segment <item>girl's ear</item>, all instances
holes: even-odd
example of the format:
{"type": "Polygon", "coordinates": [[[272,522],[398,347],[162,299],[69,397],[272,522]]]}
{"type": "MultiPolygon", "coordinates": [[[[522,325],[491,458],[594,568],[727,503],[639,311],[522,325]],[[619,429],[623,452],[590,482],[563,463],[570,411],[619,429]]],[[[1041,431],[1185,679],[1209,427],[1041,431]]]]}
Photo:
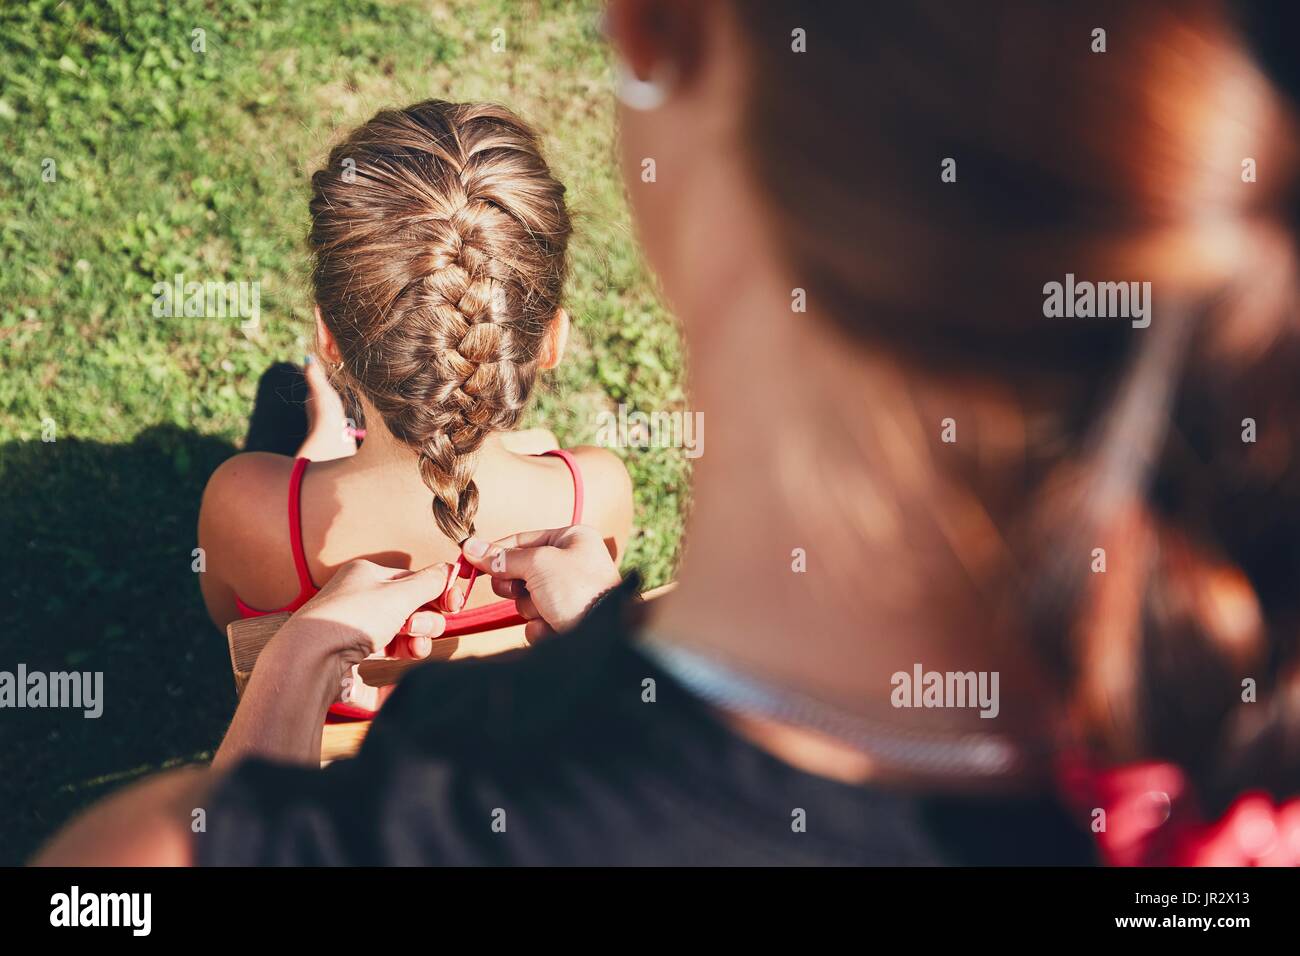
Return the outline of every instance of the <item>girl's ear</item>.
{"type": "Polygon", "coordinates": [[[318,304],[315,308],[315,318],[317,349],[324,360],[332,365],[341,363],[342,357],[332,334],[323,322],[318,304]]]}
{"type": "Polygon", "coordinates": [[[563,356],[570,330],[570,319],[566,309],[558,308],[553,320],[542,341],[539,353],[538,367],[543,370],[549,370],[557,367],[563,356]]]}

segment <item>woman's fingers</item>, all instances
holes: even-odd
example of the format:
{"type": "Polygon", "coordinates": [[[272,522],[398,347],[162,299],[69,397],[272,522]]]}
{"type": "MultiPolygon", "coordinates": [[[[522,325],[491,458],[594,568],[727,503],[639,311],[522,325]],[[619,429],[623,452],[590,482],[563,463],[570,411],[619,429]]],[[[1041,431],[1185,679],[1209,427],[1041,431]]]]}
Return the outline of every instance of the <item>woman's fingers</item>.
{"type": "Polygon", "coordinates": [[[566,629],[578,621],[598,596],[619,583],[619,575],[610,550],[597,529],[578,525],[564,528],[527,532],[509,536],[490,543],[474,538],[466,539],[462,550],[467,562],[492,576],[494,592],[514,601],[525,618],[544,618],[552,628],[566,629]]]}
{"type": "Polygon", "coordinates": [[[456,565],[447,563],[441,563],[410,571],[403,569],[387,569],[380,566],[381,570],[392,570],[387,582],[392,588],[405,592],[409,591],[413,597],[423,594],[423,600],[415,601],[417,607],[431,602],[439,598],[455,580],[456,565]]]}
{"type": "Polygon", "coordinates": [[[422,660],[430,655],[433,644],[431,637],[410,637],[407,642],[407,653],[411,659],[422,660]]]}
{"type": "Polygon", "coordinates": [[[537,555],[568,529],[560,528],[517,533],[489,543],[472,536],[463,543],[462,552],[469,563],[480,570],[496,577],[526,578],[532,568],[537,555]]]}
{"type": "Polygon", "coordinates": [[[553,635],[555,632],[545,621],[538,619],[529,621],[525,626],[524,635],[525,639],[531,644],[539,641],[553,635]]]}
{"type": "Polygon", "coordinates": [[[426,610],[418,610],[409,616],[400,633],[412,637],[435,638],[440,636],[445,631],[446,623],[445,618],[437,612],[426,610]]]}
{"type": "Polygon", "coordinates": [[[523,591],[523,582],[517,579],[490,577],[492,590],[500,597],[509,600],[515,600],[523,591]]]}
{"type": "Polygon", "coordinates": [[[466,599],[466,590],[461,583],[461,578],[454,576],[452,582],[442,596],[439,604],[443,610],[450,613],[459,612],[464,606],[466,599]]]}
{"type": "MultiPolygon", "coordinates": [[[[394,595],[405,604],[421,609],[435,606],[445,610],[455,610],[457,605],[454,600],[456,593],[457,569],[455,565],[443,563],[433,565],[414,571],[402,571],[389,578],[386,583],[388,588],[395,589],[394,595]],[[454,598],[450,605],[446,598],[454,598]]],[[[462,604],[464,595],[459,595],[462,604]]]]}
{"type": "Polygon", "coordinates": [[[506,536],[489,543],[474,537],[467,539],[465,543],[466,557],[473,559],[472,550],[478,550],[480,557],[484,551],[472,547],[476,542],[479,547],[495,547],[508,550],[523,548],[534,548],[552,545],[558,536],[564,533],[568,528],[545,529],[522,532],[506,536]]]}
{"type": "Polygon", "coordinates": [[[442,635],[446,628],[446,621],[442,614],[433,611],[421,609],[414,612],[409,616],[396,637],[385,648],[384,653],[387,657],[401,659],[424,659],[432,652],[432,640],[442,635]]]}
{"type": "Polygon", "coordinates": [[[432,652],[433,638],[427,637],[414,637],[404,634],[399,634],[392,639],[379,656],[390,659],[407,660],[424,660],[432,652]]]}
{"type": "Polygon", "coordinates": [[[519,614],[529,620],[537,619],[542,616],[529,594],[523,580],[518,579],[493,577],[491,580],[493,592],[504,599],[514,601],[519,614]]]}
{"type": "Polygon", "coordinates": [[[337,640],[333,651],[349,662],[366,656],[365,650],[392,658],[424,658],[432,651],[431,641],[445,633],[446,623],[442,615],[429,606],[443,594],[456,571],[453,565],[445,563],[414,570],[387,567],[364,559],[357,559],[344,564],[315,596],[296,612],[292,620],[303,627],[313,620],[328,623],[337,640]]]}
{"type": "Polygon", "coordinates": [[[542,615],[529,595],[526,590],[521,590],[521,594],[515,598],[516,609],[521,616],[530,621],[541,619],[542,615]]]}

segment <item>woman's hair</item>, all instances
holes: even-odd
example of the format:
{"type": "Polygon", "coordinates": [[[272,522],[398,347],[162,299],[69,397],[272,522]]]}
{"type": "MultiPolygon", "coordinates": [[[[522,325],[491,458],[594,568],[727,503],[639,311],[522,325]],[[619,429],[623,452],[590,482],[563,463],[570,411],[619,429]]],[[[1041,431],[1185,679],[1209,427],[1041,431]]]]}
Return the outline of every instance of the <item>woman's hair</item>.
{"type": "Polygon", "coordinates": [[[1249,785],[1293,793],[1300,785],[1300,361],[1296,188],[1300,183],[1295,107],[1265,75],[1230,7],[1218,2],[1007,2],[994,5],[922,0],[890,5],[804,4],[794,15],[781,0],[735,0],[730,9],[750,63],[745,120],[751,165],[788,261],[840,331],[883,350],[939,387],[964,390],[968,411],[989,396],[1006,397],[1014,423],[994,429],[965,412],[961,445],[933,455],[994,521],[953,523],[957,550],[974,532],[995,526],[1006,547],[977,569],[1063,689],[1074,724],[1092,749],[1111,759],[1154,757],[1179,761],[1214,803],[1249,785]],[[1049,318],[1044,307],[1046,283],[1150,281],[1150,327],[1121,318],[1049,318]],[[795,29],[806,31],[806,54],[791,47],[795,29]]]}
{"type": "Polygon", "coordinates": [[[339,384],[365,397],[395,437],[417,451],[422,480],[434,492],[433,513],[440,531],[458,543],[473,533],[479,496],[473,479],[474,456],[489,433],[515,427],[534,384],[540,347],[560,305],[566,274],[566,248],[571,229],[562,187],[541,156],[537,135],[502,106],[431,101],[380,112],[331,150],[327,164],[312,176],[310,247],[315,261],[312,276],[316,301],[342,355],[339,384]]]}

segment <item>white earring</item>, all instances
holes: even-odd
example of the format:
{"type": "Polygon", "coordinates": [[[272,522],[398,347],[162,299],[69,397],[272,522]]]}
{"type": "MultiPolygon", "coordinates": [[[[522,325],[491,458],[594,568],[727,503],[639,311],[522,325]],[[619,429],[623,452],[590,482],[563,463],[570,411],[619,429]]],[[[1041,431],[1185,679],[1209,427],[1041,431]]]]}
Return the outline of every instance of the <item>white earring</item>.
{"type": "Polygon", "coordinates": [[[640,80],[621,60],[617,65],[617,81],[616,94],[619,100],[629,108],[639,111],[649,111],[659,108],[667,99],[671,88],[673,77],[671,68],[667,65],[657,65],[652,71],[652,80],[640,80]]]}

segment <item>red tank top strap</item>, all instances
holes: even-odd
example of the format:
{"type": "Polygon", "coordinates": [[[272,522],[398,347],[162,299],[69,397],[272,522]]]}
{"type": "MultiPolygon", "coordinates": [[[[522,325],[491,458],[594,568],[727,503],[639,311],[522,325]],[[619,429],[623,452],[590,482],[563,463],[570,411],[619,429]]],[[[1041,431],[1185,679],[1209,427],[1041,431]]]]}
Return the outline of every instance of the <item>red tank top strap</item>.
{"type": "Polygon", "coordinates": [[[308,458],[297,458],[290,478],[288,500],[288,511],[291,548],[300,587],[300,596],[304,593],[316,591],[316,587],[312,580],[302,541],[301,486],[306,469],[310,462],[308,458]]]}
{"type": "Polygon", "coordinates": [[[552,449],[541,454],[558,457],[564,461],[570,472],[574,483],[574,506],[571,524],[577,525],[581,523],[584,509],[584,486],[581,471],[576,459],[571,452],[565,449],[552,449]]]}

